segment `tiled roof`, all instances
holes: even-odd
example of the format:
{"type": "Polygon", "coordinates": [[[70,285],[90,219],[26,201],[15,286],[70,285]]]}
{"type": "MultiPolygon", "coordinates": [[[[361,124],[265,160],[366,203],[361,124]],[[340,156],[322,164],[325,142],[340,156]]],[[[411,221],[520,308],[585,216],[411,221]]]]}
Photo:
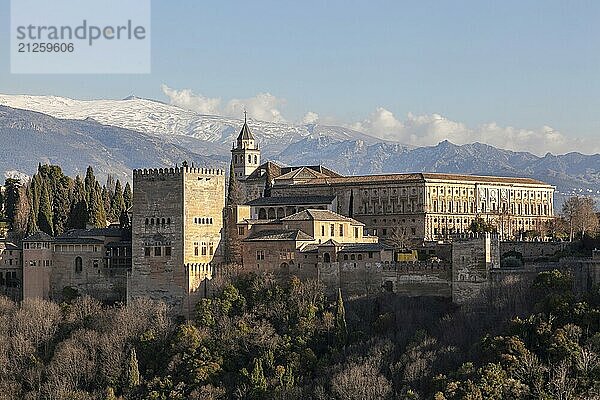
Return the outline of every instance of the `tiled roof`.
{"type": "Polygon", "coordinates": [[[245,239],[244,241],[308,241],[314,240],[313,237],[300,230],[264,230],[256,233],[245,239]]]}
{"type": "Polygon", "coordinates": [[[52,242],[53,238],[49,235],[44,232],[40,231],[36,231],[38,232],[33,233],[24,239],[23,241],[28,242],[52,242]]]}
{"type": "Polygon", "coordinates": [[[547,183],[531,178],[513,177],[483,176],[456,174],[422,173],[401,173],[393,174],[369,175],[323,178],[312,179],[301,183],[308,185],[333,185],[356,184],[382,183],[385,182],[424,182],[430,180],[441,180],[462,181],[488,183],[513,183],[518,184],[541,185],[551,187],[547,183]]]}
{"type": "Polygon", "coordinates": [[[267,173],[274,179],[302,168],[306,168],[316,172],[318,174],[323,174],[323,178],[328,177],[341,177],[341,175],[334,171],[326,167],[320,165],[314,166],[282,166],[272,161],[267,162],[262,164],[247,177],[245,181],[252,180],[257,180],[264,179],[267,173]]]}
{"type": "Polygon", "coordinates": [[[62,244],[101,244],[105,243],[101,240],[87,237],[59,237],[55,238],[55,243],[62,244]]]}
{"type": "Polygon", "coordinates": [[[281,222],[290,221],[316,221],[341,221],[350,222],[354,224],[361,225],[365,225],[360,222],[353,219],[336,213],[328,210],[307,209],[283,218],[281,218],[281,222]]]}
{"type": "Polygon", "coordinates": [[[323,173],[314,170],[308,167],[303,167],[293,170],[274,179],[277,181],[306,179],[306,180],[322,178],[328,178],[329,176],[323,173]]]}
{"type": "Polygon", "coordinates": [[[237,140],[254,140],[254,138],[246,121],[244,121],[244,123],[238,136],[237,140]]]}
{"type": "Polygon", "coordinates": [[[423,177],[427,180],[450,180],[465,181],[489,183],[515,183],[524,184],[543,185],[550,186],[549,184],[533,178],[513,177],[489,176],[483,176],[459,174],[426,173],[422,173],[423,177]]]}
{"type": "Polygon", "coordinates": [[[79,229],[70,229],[56,238],[79,237],[104,236],[113,237],[120,237],[123,233],[122,229],[117,227],[110,227],[106,228],[101,228],[79,229]]]}
{"type": "Polygon", "coordinates": [[[353,244],[343,244],[341,249],[338,252],[342,253],[347,252],[357,252],[374,251],[389,250],[393,250],[393,247],[380,243],[357,243],[353,244]]]}
{"type": "Polygon", "coordinates": [[[256,199],[246,203],[246,205],[255,206],[278,205],[302,205],[325,204],[330,204],[335,200],[336,196],[291,196],[289,197],[264,197],[256,199]]]}

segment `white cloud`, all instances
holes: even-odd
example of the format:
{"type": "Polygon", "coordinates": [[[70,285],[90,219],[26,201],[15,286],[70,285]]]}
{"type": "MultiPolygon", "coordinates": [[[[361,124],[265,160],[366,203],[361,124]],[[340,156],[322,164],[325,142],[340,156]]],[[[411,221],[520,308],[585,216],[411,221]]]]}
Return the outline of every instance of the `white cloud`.
{"type": "Polygon", "coordinates": [[[252,98],[244,99],[233,99],[228,102],[224,109],[225,115],[232,116],[240,116],[245,109],[252,118],[265,121],[274,122],[284,122],[286,121],[278,108],[286,102],[282,99],[280,99],[269,93],[260,93],[252,98]]]}
{"type": "Polygon", "coordinates": [[[302,120],[302,123],[305,124],[314,124],[318,122],[319,120],[319,114],[318,114],[314,112],[310,111],[306,113],[302,120]]]}
{"type": "Polygon", "coordinates": [[[494,122],[483,124],[472,128],[463,123],[451,120],[439,114],[421,115],[408,114],[405,120],[400,120],[390,111],[379,106],[369,117],[364,120],[348,125],[349,127],[383,139],[397,141],[401,143],[419,146],[434,145],[444,140],[457,144],[479,142],[514,151],[528,151],[541,156],[547,152],[558,153],[575,150],[587,153],[600,151],[600,145],[580,139],[569,138],[547,125],[537,129],[525,129],[508,126],[504,127],[494,122]]]}
{"type": "MultiPolygon", "coordinates": [[[[494,122],[485,123],[475,127],[469,127],[464,123],[452,120],[439,114],[416,115],[409,112],[404,120],[396,117],[393,112],[383,107],[379,107],[364,120],[351,123],[341,123],[331,116],[321,116],[315,112],[309,110],[300,121],[304,124],[317,123],[335,125],[341,125],[384,139],[417,146],[435,145],[445,139],[458,145],[479,142],[514,151],[527,151],[540,155],[550,152],[560,154],[570,151],[580,151],[587,154],[600,152],[600,144],[590,139],[579,139],[566,136],[549,126],[545,126],[535,129],[526,129],[509,126],[501,126],[494,122]]],[[[168,97],[171,104],[203,114],[210,114],[241,118],[245,109],[250,118],[271,122],[287,122],[280,109],[285,105],[285,100],[266,92],[244,99],[231,99],[225,102],[218,98],[212,98],[194,93],[189,89],[176,90],[164,84],[161,87],[164,94],[168,97]]]]}
{"type": "Polygon", "coordinates": [[[245,99],[231,99],[222,107],[220,98],[211,98],[198,94],[193,93],[190,89],[176,90],[164,84],[160,86],[163,92],[169,99],[169,103],[189,110],[204,114],[222,115],[240,118],[245,109],[251,118],[271,122],[285,122],[286,120],[279,109],[286,102],[269,93],[260,93],[253,97],[245,99]]]}
{"type": "Polygon", "coordinates": [[[219,114],[220,110],[220,105],[221,99],[217,98],[209,98],[198,94],[194,94],[190,89],[177,90],[171,88],[164,84],[162,84],[161,89],[165,95],[169,98],[171,104],[190,110],[204,114],[219,114]]]}

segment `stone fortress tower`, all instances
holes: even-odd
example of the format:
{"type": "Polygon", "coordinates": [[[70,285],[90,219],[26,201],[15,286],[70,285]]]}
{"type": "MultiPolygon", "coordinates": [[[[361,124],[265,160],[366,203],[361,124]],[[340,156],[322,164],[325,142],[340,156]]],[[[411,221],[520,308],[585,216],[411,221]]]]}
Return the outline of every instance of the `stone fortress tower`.
{"type": "Polygon", "coordinates": [[[244,123],[235,143],[231,150],[235,176],[238,180],[243,181],[255,171],[260,165],[260,151],[257,143],[251,132],[247,123],[247,114],[245,110],[244,115],[244,123]]]}
{"type": "Polygon", "coordinates": [[[132,230],[132,270],[128,285],[128,299],[146,297],[165,301],[178,314],[190,317],[194,306],[198,299],[205,295],[206,279],[211,279],[213,265],[222,261],[222,251],[220,245],[222,237],[223,217],[222,211],[225,204],[225,175],[223,170],[191,167],[185,163],[182,167],[133,171],[134,192],[132,230]]]}

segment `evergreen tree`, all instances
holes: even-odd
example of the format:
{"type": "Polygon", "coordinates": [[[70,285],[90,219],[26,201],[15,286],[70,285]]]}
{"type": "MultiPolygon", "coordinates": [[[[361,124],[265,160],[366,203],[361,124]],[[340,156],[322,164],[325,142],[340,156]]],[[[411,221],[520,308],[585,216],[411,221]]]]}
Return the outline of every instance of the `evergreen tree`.
{"type": "Polygon", "coordinates": [[[235,175],[234,170],[233,163],[231,163],[230,166],[229,181],[228,185],[227,204],[229,206],[235,206],[239,205],[243,202],[243,198],[242,189],[235,175]]]}
{"type": "Polygon", "coordinates": [[[41,191],[38,214],[37,219],[37,225],[41,231],[46,233],[51,236],[55,235],[54,234],[53,215],[50,200],[49,191],[46,185],[43,185],[41,191]]]}
{"type": "Polygon", "coordinates": [[[92,194],[95,190],[96,180],[93,169],[90,165],[87,169],[86,171],[86,175],[84,181],[85,190],[87,203],[90,204],[92,196],[92,194]]]}
{"type": "Polygon", "coordinates": [[[106,186],[102,186],[101,191],[101,195],[103,207],[108,219],[108,214],[110,213],[111,203],[111,197],[106,186]]]}
{"type": "Polygon", "coordinates": [[[27,228],[30,210],[29,201],[27,195],[27,190],[26,186],[22,184],[20,180],[8,178],[5,182],[4,204],[5,216],[8,222],[9,229],[21,237],[27,232],[27,228]]]}
{"type": "Polygon", "coordinates": [[[127,182],[124,189],[123,196],[125,206],[125,210],[127,210],[132,206],[133,196],[131,187],[129,182],[127,182]]]}
{"type": "Polygon", "coordinates": [[[102,194],[102,190],[98,182],[96,182],[94,187],[89,195],[90,197],[90,201],[88,204],[88,224],[95,227],[106,227],[106,215],[103,203],[102,194]]]}
{"type": "Polygon", "coordinates": [[[130,390],[136,387],[140,384],[140,376],[137,357],[136,353],[135,348],[131,349],[128,367],[127,372],[127,386],[130,390]]]}
{"type": "Polygon", "coordinates": [[[238,235],[237,222],[237,207],[243,200],[241,188],[234,173],[233,162],[230,166],[230,170],[227,199],[227,205],[224,211],[225,235],[225,259],[228,264],[237,264],[241,263],[241,243],[238,235]]]}
{"type": "Polygon", "coordinates": [[[347,343],[348,333],[345,315],[345,309],[342,295],[341,288],[338,288],[338,295],[336,305],[336,331],[339,342],[344,345],[347,343]]]}
{"type": "Polygon", "coordinates": [[[113,196],[112,196],[108,218],[109,222],[114,222],[118,221],[123,211],[125,211],[125,204],[124,200],[122,187],[120,182],[121,181],[117,180],[115,185],[114,192],[113,196]]]}
{"type": "Polygon", "coordinates": [[[250,375],[250,382],[252,390],[255,395],[260,398],[261,393],[265,392],[267,388],[267,382],[265,378],[261,359],[255,358],[254,361],[254,366],[252,371],[250,375]]]}
{"type": "Polygon", "coordinates": [[[72,229],[85,229],[88,218],[86,195],[84,183],[78,174],[74,183],[71,199],[71,203],[68,226],[72,229]]]}

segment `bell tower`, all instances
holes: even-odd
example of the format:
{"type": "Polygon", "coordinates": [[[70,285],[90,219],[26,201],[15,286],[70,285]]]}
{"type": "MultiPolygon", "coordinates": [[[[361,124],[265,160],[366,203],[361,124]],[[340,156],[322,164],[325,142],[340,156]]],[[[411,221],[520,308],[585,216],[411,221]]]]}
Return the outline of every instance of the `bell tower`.
{"type": "Polygon", "coordinates": [[[247,123],[247,112],[244,110],[244,123],[238,136],[236,141],[233,145],[231,152],[232,152],[232,159],[235,175],[238,180],[244,180],[253,172],[257,169],[260,164],[260,151],[247,123]]]}

